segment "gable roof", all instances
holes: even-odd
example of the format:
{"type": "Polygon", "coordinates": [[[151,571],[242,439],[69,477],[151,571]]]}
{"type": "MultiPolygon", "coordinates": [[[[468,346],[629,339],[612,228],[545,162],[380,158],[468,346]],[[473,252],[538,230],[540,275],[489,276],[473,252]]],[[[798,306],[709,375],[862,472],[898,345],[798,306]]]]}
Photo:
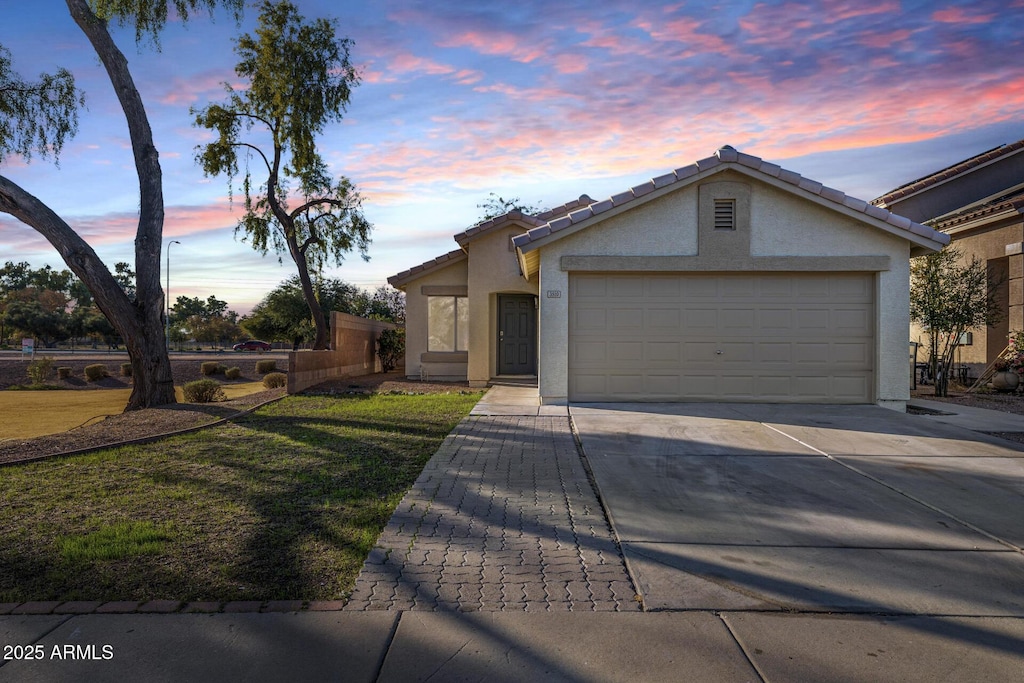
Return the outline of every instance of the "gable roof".
{"type": "Polygon", "coordinates": [[[528,214],[518,209],[514,209],[506,214],[483,221],[454,236],[455,241],[462,247],[483,234],[503,227],[510,226],[514,227],[518,224],[528,230],[533,227],[542,225],[555,218],[565,215],[583,206],[589,205],[594,200],[584,193],[577,199],[535,215],[528,214]]]}
{"type": "Polygon", "coordinates": [[[876,226],[886,231],[904,238],[927,251],[937,251],[950,242],[950,237],[933,229],[856,198],[751,155],[739,152],[730,146],[724,146],[711,156],[637,186],[599,202],[594,203],[537,227],[513,239],[514,246],[523,255],[604,219],[725,170],[734,170],[876,226]]]}
{"type": "Polygon", "coordinates": [[[885,206],[983,166],[995,161],[1001,158],[1024,149],[1024,139],[1016,142],[999,146],[981,153],[894,189],[879,197],[874,199],[870,202],[877,206],[885,206]]]}
{"type": "Polygon", "coordinates": [[[401,288],[409,282],[432,272],[454,264],[467,258],[466,252],[461,249],[457,249],[440,256],[390,277],[387,280],[390,285],[398,289],[401,288]]]}
{"type": "Polygon", "coordinates": [[[961,230],[981,224],[989,224],[994,221],[1010,217],[1014,218],[1024,214],[1024,187],[1018,186],[997,197],[980,203],[976,203],[945,215],[928,222],[937,229],[947,233],[957,232],[961,230]]]}

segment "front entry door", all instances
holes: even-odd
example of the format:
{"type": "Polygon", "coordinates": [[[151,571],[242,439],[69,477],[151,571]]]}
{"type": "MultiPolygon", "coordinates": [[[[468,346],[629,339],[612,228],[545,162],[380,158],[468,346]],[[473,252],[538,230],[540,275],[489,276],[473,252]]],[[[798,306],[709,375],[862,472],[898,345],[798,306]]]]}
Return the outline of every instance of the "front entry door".
{"type": "Polygon", "coordinates": [[[537,370],[536,353],[536,310],[535,297],[531,295],[499,295],[499,334],[498,375],[535,375],[537,370]]]}

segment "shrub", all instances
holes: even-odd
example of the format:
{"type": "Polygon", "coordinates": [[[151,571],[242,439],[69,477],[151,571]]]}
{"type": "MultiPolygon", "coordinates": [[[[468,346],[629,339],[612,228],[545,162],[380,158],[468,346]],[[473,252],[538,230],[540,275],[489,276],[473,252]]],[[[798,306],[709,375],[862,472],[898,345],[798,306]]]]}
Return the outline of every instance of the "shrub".
{"type": "Polygon", "coordinates": [[[120,366],[120,372],[121,376],[126,377],[132,377],[132,367],[131,363],[122,363],[120,366]]]}
{"type": "Polygon", "coordinates": [[[57,375],[58,379],[63,380],[70,378],[72,371],[71,367],[62,366],[57,368],[57,375]]]}
{"type": "Polygon", "coordinates": [[[48,357],[41,357],[31,362],[27,368],[27,374],[35,385],[43,384],[51,376],[53,368],[53,359],[48,357]]]}
{"type": "Polygon", "coordinates": [[[270,389],[284,387],[287,385],[287,375],[280,372],[272,372],[264,376],[263,384],[266,388],[270,389]]]}
{"type": "Polygon", "coordinates": [[[395,369],[404,355],[405,349],[405,332],[404,328],[398,328],[396,329],[386,329],[381,332],[377,342],[377,354],[380,359],[383,372],[389,372],[395,369]]]}
{"type": "Polygon", "coordinates": [[[268,359],[264,360],[260,360],[256,362],[255,369],[256,373],[261,374],[270,373],[276,371],[276,361],[272,359],[268,359]]]}
{"type": "Polygon", "coordinates": [[[90,382],[97,381],[109,377],[109,372],[106,366],[102,364],[93,364],[85,367],[84,371],[85,379],[90,382]]]}
{"type": "Polygon", "coordinates": [[[240,368],[236,367],[232,367],[228,368],[224,371],[225,378],[231,380],[237,379],[241,376],[241,372],[240,368]]]}
{"type": "Polygon", "coordinates": [[[201,363],[201,373],[206,376],[214,375],[222,371],[221,369],[223,366],[219,363],[215,361],[210,361],[201,363]]]}
{"type": "Polygon", "coordinates": [[[210,379],[202,379],[186,383],[183,387],[183,394],[186,402],[195,403],[205,403],[226,400],[226,396],[218,382],[210,379]]]}

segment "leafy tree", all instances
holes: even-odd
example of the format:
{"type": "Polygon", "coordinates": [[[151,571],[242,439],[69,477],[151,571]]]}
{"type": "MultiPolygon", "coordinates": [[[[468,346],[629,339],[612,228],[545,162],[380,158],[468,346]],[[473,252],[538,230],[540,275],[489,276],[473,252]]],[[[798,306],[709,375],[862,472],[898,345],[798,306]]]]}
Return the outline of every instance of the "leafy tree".
{"type": "MultiPolygon", "coordinates": [[[[0,175],[0,212],[10,214],[43,235],[91,292],[96,305],[124,338],[132,363],[133,387],[126,411],[175,402],[170,363],[163,337],[163,293],[160,283],[160,261],[164,215],[161,168],[144,104],[134,83],[125,58],[108,31],[108,20],[134,26],[137,42],[145,35],[156,41],[172,7],[176,16],[185,21],[200,8],[211,10],[219,3],[240,12],[244,0],[91,0],[65,0],[71,16],[87,38],[104,67],[125,115],[139,181],[139,214],[134,267],[136,274],[134,299],[127,294],[89,244],[42,201],[4,175],[0,175]]],[[[13,154],[28,159],[33,154],[57,157],[67,139],[77,131],[77,110],[83,103],[70,72],[62,70],[30,82],[17,75],[6,49],[0,62],[0,164],[13,154]]]]}
{"type": "MultiPolygon", "coordinates": [[[[252,313],[241,320],[240,324],[251,336],[271,341],[290,341],[296,349],[303,342],[312,341],[316,333],[298,276],[293,276],[276,287],[254,307],[252,313]]],[[[353,285],[336,278],[327,278],[314,283],[315,295],[323,310],[334,311],[399,323],[404,322],[404,294],[388,287],[380,287],[371,294],[353,285]]]]}
{"type": "Polygon", "coordinates": [[[935,396],[948,396],[948,370],[951,366],[958,341],[966,331],[994,324],[1000,319],[1002,312],[994,298],[995,289],[988,277],[985,263],[975,256],[965,262],[962,251],[954,247],[948,247],[942,251],[913,259],[911,264],[910,317],[912,321],[921,325],[929,332],[932,372],[935,379],[935,396]]]}
{"type": "Polygon", "coordinates": [[[518,210],[523,213],[532,215],[543,212],[543,209],[536,205],[526,204],[518,197],[506,199],[491,191],[483,203],[477,204],[477,208],[485,210],[483,216],[479,219],[478,223],[502,216],[514,210],[518,210]]]}
{"type": "Polygon", "coordinates": [[[31,337],[38,338],[48,348],[53,346],[57,341],[67,338],[70,334],[70,316],[63,310],[48,307],[41,302],[37,301],[14,301],[7,306],[4,314],[7,324],[31,337]]]}
{"type": "Polygon", "coordinates": [[[236,227],[262,255],[272,248],[279,255],[286,251],[296,266],[301,290],[315,327],[314,349],[328,348],[328,326],[312,280],[329,263],[339,264],[354,247],[366,258],[371,226],[362,213],[361,197],[348,177],[333,178],[317,148],[316,139],[328,123],[340,121],[349,103],[351,90],[360,80],[349,56],[351,40],[336,38],[336,22],[321,18],[307,23],[291,2],[263,0],[256,35],[243,35],[234,48],[240,59],[235,70],[248,86],[237,91],[227,84],[228,101],[193,111],[196,125],[214,131],[218,139],[199,148],[197,162],[208,176],[228,175],[230,185],[239,174],[239,157],[243,157],[242,188],[245,198],[245,212],[236,227]],[[255,179],[251,164],[259,169],[255,179]]]}

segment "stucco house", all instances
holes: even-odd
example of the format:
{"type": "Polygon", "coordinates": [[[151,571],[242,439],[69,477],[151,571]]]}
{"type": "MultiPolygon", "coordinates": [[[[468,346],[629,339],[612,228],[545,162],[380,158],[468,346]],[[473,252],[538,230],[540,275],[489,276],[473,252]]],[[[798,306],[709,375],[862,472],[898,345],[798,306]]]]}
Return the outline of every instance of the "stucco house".
{"type": "MultiPolygon", "coordinates": [[[[968,334],[957,351],[957,361],[973,368],[975,377],[1005,349],[1009,331],[1024,329],[1024,140],[991,149],[901,186],[875,199],[872,203],[928,225],[949,236],[953,245],[961,250],[965,259],[978,258],[986,264],[995,300],[1004,314],[996,324],[968,334]]],[[[911,327],[911,340],[927,340],[923,330],[911,327]]]]}
{"type": "Polygon", "coordinates": [[[389,278],[390,284],[407,292],[407,371],[410,376],[463,379],[479,387],[501,377],[536,377],[541,403],[629,401],[730,401],[872,403],[903,410],[908,397],[909,257],[942,249],[949,236],[727,146],[708,157],[598,202],[586,196],[535,217],[515,211],[455,235],[458,249],[389,278]]]}

